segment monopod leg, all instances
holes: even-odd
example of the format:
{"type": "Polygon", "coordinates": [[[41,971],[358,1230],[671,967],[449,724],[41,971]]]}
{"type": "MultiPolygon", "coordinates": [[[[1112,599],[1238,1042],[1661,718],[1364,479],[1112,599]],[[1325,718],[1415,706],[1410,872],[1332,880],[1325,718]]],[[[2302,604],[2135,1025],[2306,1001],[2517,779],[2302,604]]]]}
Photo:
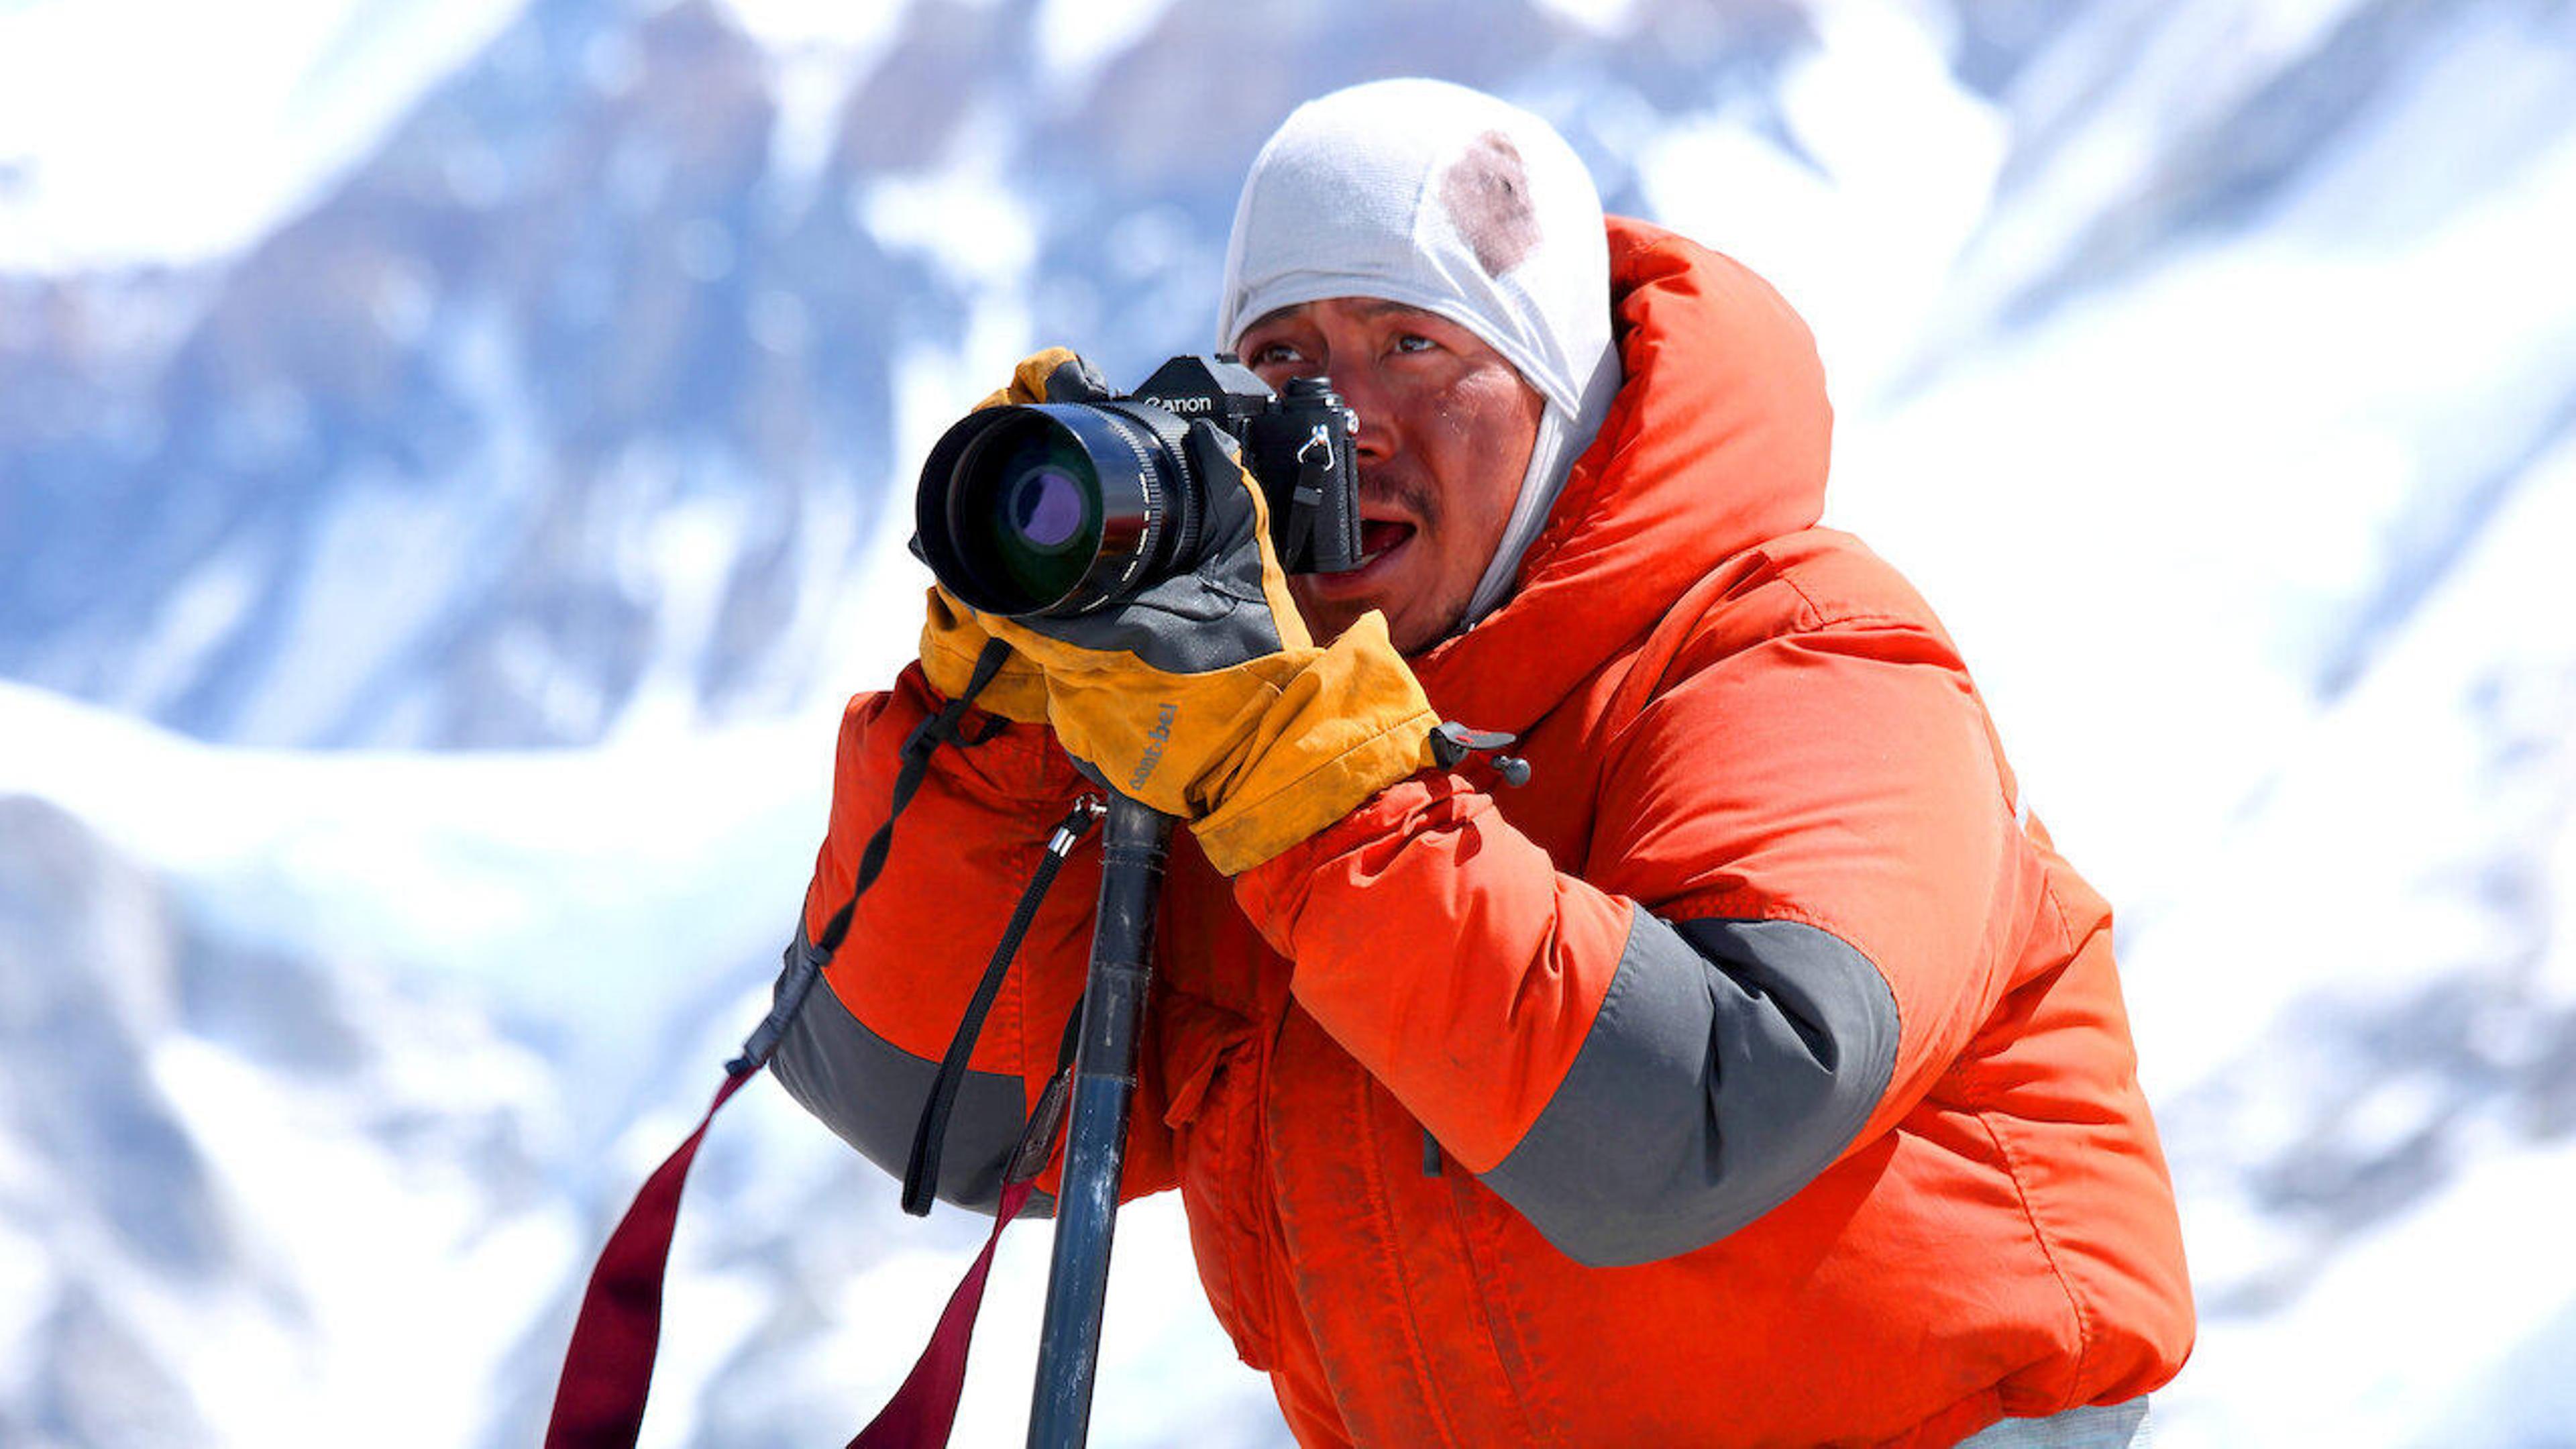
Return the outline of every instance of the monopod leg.
{"type": "Polygon", "coordinates": [[[1031,1449],[1079,1449],[1086,1439],[1111,1252],[1117,1197],[1136,1074],[1138,1037],[1150,983],[1154,920],[1173,818],[1112,792],[1104,831],[1104,864],[1077,1056],[1048,1292],[1044,1313],[1028,1444],[1031,1449]]]}

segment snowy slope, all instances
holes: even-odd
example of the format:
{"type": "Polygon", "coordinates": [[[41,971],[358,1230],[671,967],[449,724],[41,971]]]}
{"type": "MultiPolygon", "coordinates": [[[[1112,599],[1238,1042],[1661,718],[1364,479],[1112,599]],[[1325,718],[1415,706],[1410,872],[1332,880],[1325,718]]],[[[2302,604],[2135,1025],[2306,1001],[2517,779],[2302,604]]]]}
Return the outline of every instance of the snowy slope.
{"type": "MultiPolygon", "coordinates": [[[[25,1445],[360,1442],[389,1414],[428,1442],[474,1442],[505,1344],[484,1333],[422,1343],[422,1322],[487,1323],[505,1333],[543,1309],[577,1229],[545,1166],[564,1146],[549,1068],[534,1052],[498,1038],[485,1012],[392,976],[380,961],[256,946],[203,932],[160,873],[140,868],[52,803],[9,792],[0,804],[0,1014],[10,1039],[6,1094],[0,1094],[0,1263],[0,1440],[25,1445]]],[[[11,738],[34,721],[7,700],[11,738]]]]}
{"type": "MultiPolygon", "coordinates": [[[[240,65],[117,44],[158,14],[47,1],[0,10],[0,676],[0,841],[0,1443],[529,1442],[588,1254],[633,1183],[685,1129],[764,992],[823,815],[833,708],[906,655],[920,580],[884,519],[934,432],[1033,342],[1077,340],[1119,378],[1197,345],[1242,162],[1293,99],[1363,76],[1425,70],[1498,89],[1555,117],[1621,208],[1677,224],[1763,268],[1817,324],[1841,416],[1833,512],[1921,583],[1967,649],[2038,813],[2116,903],[2142,1058],[2184,1195],[2205,1339],[2158,1412],[2165,1444],[2553,1445],[2575,1425],[2576,1292],[2539,1247],[2576,1180],[2576,979],[2561,909],[2576,881],[2576,660],[2563,541],[2576,535],[2576,288],[2558,256],[2576,211],[2576,6],[2520,0],[1840,0],[1719,7],[1655,0],[1444,8],[1330,0],[1279,16],[1250,68],[1239,9],[1191,0],[798,6],[782,1],[278,6],[240,65]],[[151,82],[203,111],[202,137],[110,137],[118,99],[151,82]],[[125,239],[178,166],[224,199],[125,239]],[[95,97],[64,94],[75,70],[123,76],[95,97]]],[[[962,1215],[901,1219],[890,1186],[763,1088],[712,1139],[685,1218],[652,1443],[829,1442],[883,1400],[979,1234],[962,1215]]],[[[1104,1442],[1274,1444],[1277,1415],[1198,1305],[1176,1207],[1161,1201],[1123,1225],[1101,1409],[1104,1442]]],[[[1044,1230],[1007,1243],[960,1442],[1018,1441],[1044,1230]]]]}
{"type": "Polygon", "coordinates": [[[2144,1060],[2183,1186],[2205,1333],[2196,1368],[2168,1395],[2170,1443],[2354,1442],[2417,1446],[2560,1443],[2576,1419],[2576,1278],[2551,1268],[2558,1218],[2576,1182],[2576,943],[2563,908],[2576,894],[2576,636],[2517,622],[2571,618],[2576,591],[2563,551],[2576,532],[2576,432],[2522,474],[2473,541],[2351,688],[2301,732],[2296,756],[2127,954],[2141,1040],[2166,1048],[2144,1060]]]}
{"type": "MultiPolygon", "coordinates": [[[[0,1125],[0,1236],[13,1269],[0,1282],[0,1437],[11,1443],[529,1443],[542,1416],[586,1258],[643,1173],[677,1142],[764,1000],[820,825],[833,720],[797,718],[738,734],[513,757],[265,753],[205,746],[18,687],[0,692],[0,1014],[13,1048],[0,1125]]],[[[901,1217],[884,1182],[766,1085],[733,1108],[700,1165],[679,1245],[657,1442],[811,1442],[853,1429],[899,1381],[981,1230],[959,1213],[925,1224],[901,1217]]],[[[1194,1426],[1259,1409],[1267,1394],[1227,1348],[1198,1299],[1175,1200],[1127,1221],[1105,1371],[1153,1390],[1104,1395],[1102,1422],[1125,1442],[1207,1443],[1194,1426]]],[[[1047,1240],[1042,1226],[1005,1242],[962,1443],[1015,1439],[1030,1378],[1047,1240]]]]}
{"type": "Polygon", "coordinates": [[[223,258],[260,239],[371,151],[427,88],[483,47],[517,10],[522,0],[267,0],[255,7],[175,6],[144,0],[25,0],[0,10],[0,271],[58,272],[148,264],[184,266],[223,258]]]}

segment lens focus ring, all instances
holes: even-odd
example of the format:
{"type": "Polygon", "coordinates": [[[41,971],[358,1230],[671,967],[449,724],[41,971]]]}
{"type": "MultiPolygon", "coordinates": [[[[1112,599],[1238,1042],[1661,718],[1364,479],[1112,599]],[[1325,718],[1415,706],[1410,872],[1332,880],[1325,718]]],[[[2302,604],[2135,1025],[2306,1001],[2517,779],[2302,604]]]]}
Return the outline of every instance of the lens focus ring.
{"type": "Polygon", "coordinates": [[[1163,409],[1138,404],[1044,404],[983,410],[959,422],[935,445],[923,471],[915,509],[922,552],[948,591],[978,610],[1009,615],[1070,615],[1117,603],[1162,577],[1173,559],[1189,559],[1199,532],[1199,500],[1180,447],[1187,427],[1163,409]]]}

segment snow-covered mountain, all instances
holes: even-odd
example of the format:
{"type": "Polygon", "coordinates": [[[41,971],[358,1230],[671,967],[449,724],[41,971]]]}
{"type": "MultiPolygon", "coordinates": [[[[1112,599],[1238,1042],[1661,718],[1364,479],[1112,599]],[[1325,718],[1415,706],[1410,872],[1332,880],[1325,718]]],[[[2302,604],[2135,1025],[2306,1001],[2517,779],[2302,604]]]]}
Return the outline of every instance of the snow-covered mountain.
{"type": "MultiPolygon", "coordinates": [[[[822,819],[833,708],[907,654],[921,579],[899,550],[911,472],[931,436],[1033,344],[1070,340],[1126,379],[1204,337],[1233,189],[1252,148],[1297,98],[1376,74],[1435,73],[1499,91],[1555,118],[1620,209],[1673,223],[1754,263],[1816,322],[1842,417],[1834,513],[1915,577],[1960,635],[2041,814],[2116,903],[2142,1055],[2184,1194],[2205,1338],[2158,1410],[2163,1444],[2551,1445],[2576,1435],[2576,1277],[2552,1269],[2547,1224],[2576,1185],[2576,688],[2576,277],[2576,5],[2545,0],[1560,0],[1237,7],[1193,0],[909,0],[803,8],[778,0],[303,0],[226,32],[139,2],[0,7],[0,676],[0,967],[0,1443],[528,1443],[541,1419],[587,1254],[642,1172],[683,1132],[760,1003],[822,819]]],[[[719,1125],[685,1213],[654,1443],[823,1442],[862,1420],[906,1367],[978,1228],[900,1218],[891,1187],[763,1088],[719,1125]]],[[[1100,1410],[1104,1443],[1280,1443],[1275,1413],[1206,1321],[1168,1200],[1124,1225],[1100,1410]]],[[[1017,1441],[1045,1233],[1006,1242],[961,1442],[1017,1441]]]]}

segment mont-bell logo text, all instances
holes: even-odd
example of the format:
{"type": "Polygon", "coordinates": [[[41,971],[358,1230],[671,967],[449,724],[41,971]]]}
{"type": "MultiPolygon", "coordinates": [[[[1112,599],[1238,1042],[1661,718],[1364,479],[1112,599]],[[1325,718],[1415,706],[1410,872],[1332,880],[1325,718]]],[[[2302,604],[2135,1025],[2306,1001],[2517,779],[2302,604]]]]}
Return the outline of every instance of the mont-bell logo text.
{"type": "Polygon", "coordinates": [[[1157,706],[1158,714],[1155,724],[1147,734],[1145,746],[1138,763],[1126,782],[1127,789],[1132,792],[1140,788],[1159,763],[1177,717],[1177,705],[1164,703],[1157,706]]]}

